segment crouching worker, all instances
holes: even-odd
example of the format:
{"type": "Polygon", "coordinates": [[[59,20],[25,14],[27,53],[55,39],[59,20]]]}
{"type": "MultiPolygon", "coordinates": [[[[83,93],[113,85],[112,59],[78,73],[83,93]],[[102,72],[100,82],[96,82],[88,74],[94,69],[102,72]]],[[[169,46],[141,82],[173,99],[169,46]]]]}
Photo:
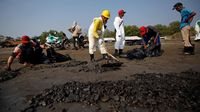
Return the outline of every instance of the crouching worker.
{"type": "Polygon", "coordinates": [[[92,62],[95,61],[94,58],[94,53],[96,50],[96,46],[97,44],[99,48],[102,55],[103,55],[103,59],[109,58],[108,57],[107,52],[105,47],[105,43],[103,37],[104,30],[106,29],[106,25],[107,21],[110,17],[110,12],[108,10],[104,10],[101,15],[101,16],[102,17],[94,18],[92,24],[90,26],[88,33],[89,46],[89,50],[90,58],[92,62]]]}
{"type": "Polygon", "coordinates": [[[141,26],[139,30],[140,30],[140,35],[142,36],[143,40],[143,48],[145,49],[147,57],[148,56],[160,56],[161,54],[161,45],[159,33],[154,27],[150,26],[144,27],[146,26],[141,26]]]}
{"type": "MultiPolygon", "coordinates": [[[[15,47],[13,52],[12,52],[11,56],[9,56],[7,63],[6,69],[9,70],[11,70],[11,66],[15,58],[17,58],[19,61],[19,63],[24,64],[26,66],[31,66],[37,62],[35,56],[36,56],[35,53],[35,48],[33,47],[36,47],[36,43],[32,41],[31,41],[29,37],[25,35],[26,36],[22,36],[21,39],[21,43],[15,47]]],[[[37,47],[37,55],[39,54],[39,50],[37,47]]]]}

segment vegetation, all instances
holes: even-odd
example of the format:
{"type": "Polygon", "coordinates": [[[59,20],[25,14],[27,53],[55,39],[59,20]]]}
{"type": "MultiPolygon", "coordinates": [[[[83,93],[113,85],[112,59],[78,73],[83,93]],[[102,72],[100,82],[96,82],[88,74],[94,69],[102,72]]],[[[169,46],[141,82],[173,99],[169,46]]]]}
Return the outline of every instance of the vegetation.
{"type": "MultiPolygon", "coordinates": [[[[166,25],[158,24],[153,26],[159,31],[160,35],[161,36],[167,36],[175,34],[179,32],[180,32],[179,26],[179,22],[177,21],[173,21],[175,22],[171,22],[168,26],[166,25]]],[[[127,25],[129,26],[125,26],[125,35],[128,36],[140,36],[139,31],[139,27],[135,25],[127,25]]],[[[51,34],[58,37],[62,37],[64,32],[60,31],[62,32],[59,32],[55,30],[51,30],[47,32],[44,32],[39,36],[41,43],[45,43],[46,39],[46,37],[50,34],[51,34]]],[[[104,34],[104,37],[115,37],[115,31],[113,30],[109,30],[107,28],[104,34]]],[[[193,27],[191,29],[191,35],[195,35],[195,31],[193,27]]]]}
{"type": "Polygon", "coordinates": [[[63,37],[63,33],[65,33],[61,31],[59,32],[55,30],[51,30],[47,32],[43,32],[40,36],[39,35],[40,41],[42,44],[46,42],[46,38],[49,34],[53,35],[57,37],[63,37]]]}
{"type": "MultiPolygon", "coordinates": [[[[154,26],[160,34],[160,36],[165,36],[172,35],[176,33],[180,32],[179,26],[179,22],[177,21],[173,21],[175,22],[171,22],[168,26],[166,25],[159,24],[155,25],[154,26]]],[[[140,36],[139,31],[139,27],[134,25],[130,26],[130,25],[126,26],[125,27],[125,35],[128,36],[134,36],[132,35],[136,36],[140,36]]],[[[113,31],[106,30],[105,35],[105,37],[113,37],[115,36],[115,32],[113,31]]],[[[195,35],[195,31],[193,27],[191,29],[191,35],[195,35]]]]}

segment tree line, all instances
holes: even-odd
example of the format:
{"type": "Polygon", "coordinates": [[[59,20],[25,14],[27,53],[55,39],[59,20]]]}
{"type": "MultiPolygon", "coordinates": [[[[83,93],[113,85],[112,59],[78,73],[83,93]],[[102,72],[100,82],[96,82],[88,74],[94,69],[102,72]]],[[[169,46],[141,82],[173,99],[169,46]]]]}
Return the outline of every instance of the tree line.
{"type": "MultiPolygon", "coordinates": [[[[180,32],[179,26],[179,22],[177,21],[173,21],[175,22],[172,22],[168,25],[169,26],[160,24],[154,25],[155,29],[157,29],[158,33],[159,31],[160,36],[169,36],[174,34],[180,32]]],[[[138,36],[140,37],[139,31],[139,27],[135,25],[129,25],[124,27],[125,29],[125,35],[128,36],[138,36]]],[[[107,29],[105,32],[104,36],[107,37],[113,37],[115,36],[115,32],[113,31],[111,31],[107,29]]],[[[195,33],[195,31],[193,27],[191,29],[191,34],[194,35],[195,33]]]]}
{"type": "MultiPolygon", "coordinates": [[[[172,22],[168,25],[164,25],[160,24],[154,25],[154,26],[160,34],[160,36],[169,36],[180,32],[179,26],[179,22],[177,21],[173,21],[175,22],[172,22]]],[[[125,29],[125,35],[128,36],[138,36],[140,37],[139,31],[139,27],[135,25],[128,25],[124,27],[125,29]]],[[[47,32],[43,32],[39,37],[42,44],[43,43],[46,41],[46,37],[50,34],[54,34],[53,35],[58,37],[62,37],[64,32],[61,31],[59,32],[55,30],[51,30],[47,32]]],[[[109,30],[107,28],[104,34],[104,37],[115,37],[115,31],[109,30]]],[[[195,31],[193,27],[191,29],[191,35],[195,35],[195,31]]]]}

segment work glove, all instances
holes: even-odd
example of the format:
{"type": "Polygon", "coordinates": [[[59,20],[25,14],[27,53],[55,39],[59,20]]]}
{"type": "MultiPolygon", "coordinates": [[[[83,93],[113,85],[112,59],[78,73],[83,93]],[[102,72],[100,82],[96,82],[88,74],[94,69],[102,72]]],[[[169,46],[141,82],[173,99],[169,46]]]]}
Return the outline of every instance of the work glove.
{"type": "Polygon", "coordinates": [[[103,38],[99,38],[98,43],[100,44],[98,45],[102,45],[104,41],[103,38]]]}
{"type": "Polygon", "coordinates": [[[103,31],[99,30],[97,31],[98,35],[102,35],[102,32],[103,31]]]}

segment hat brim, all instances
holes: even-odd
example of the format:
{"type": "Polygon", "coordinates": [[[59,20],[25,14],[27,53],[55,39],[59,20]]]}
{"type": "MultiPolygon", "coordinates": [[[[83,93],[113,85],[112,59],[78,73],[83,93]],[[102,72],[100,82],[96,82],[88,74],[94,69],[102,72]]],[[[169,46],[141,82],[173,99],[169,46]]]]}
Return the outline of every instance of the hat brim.
{"type": "Polygon", "coordinates": [[[25,44],[30,42],[28,41],[20,41],[25,44]]]}
{"type": "Polygon", "coordinates": [[[145,36],[146,33],[144,32],[140,32],[140,34],[142,37],[145,36]]]}

